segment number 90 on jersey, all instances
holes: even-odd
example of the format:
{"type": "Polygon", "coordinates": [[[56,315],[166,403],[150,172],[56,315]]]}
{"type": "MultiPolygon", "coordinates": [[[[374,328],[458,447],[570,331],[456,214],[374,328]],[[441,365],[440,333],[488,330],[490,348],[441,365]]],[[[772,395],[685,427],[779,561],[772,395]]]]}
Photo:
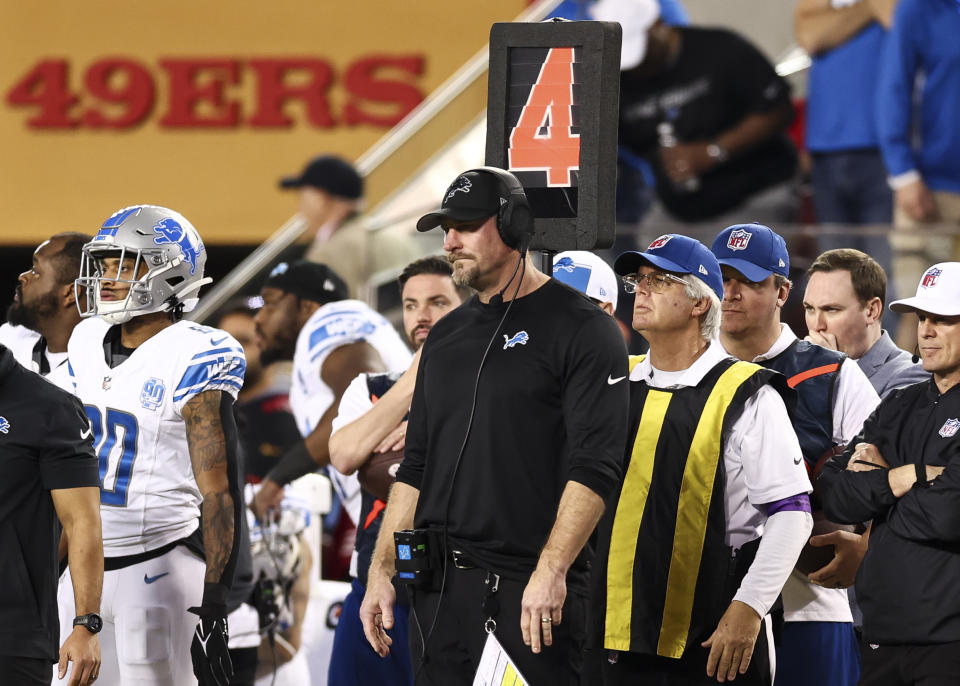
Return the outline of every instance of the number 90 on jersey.
{"type": "Polygon", "coordinates": [[[511,170],[523,184],[536,218],[536,234],[530,248],[553,251],[602,248],[612,246],[615,230],[616,149],[619,99],[620,25],[615,23],[584,21],[579,22],[497,23],[491,29],[488,92],[486,164],[511,170]]]}

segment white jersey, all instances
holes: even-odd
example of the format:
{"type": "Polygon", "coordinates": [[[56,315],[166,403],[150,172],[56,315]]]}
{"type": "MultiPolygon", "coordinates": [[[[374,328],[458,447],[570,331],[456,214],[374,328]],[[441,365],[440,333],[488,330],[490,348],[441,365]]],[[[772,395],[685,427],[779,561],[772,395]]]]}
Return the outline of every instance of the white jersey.
{"type": "Polygon", "coordinates": [[[50,382],[71,393],[75,391],[68,371],[67,358],[67,353],[51,353],[46,347],[40,334],[23,326],[15,326],[5,322],[0,328],[0,343],[9,349],[13,354],[16,361],[24,367],[36,373],[41,373],[38,355],[45,356],[49,371],[42,375],[50,382]]]}
{"type": "MultiPolygon", "coordinates": [[[[321,377],[322,366],[329,354],[338,347],[364,340],[375,348],[389,371],[407,369],[412,359],[412,354],[392,325],[381,315],[359,300],[343,300],[324,305],[310,317],[298,335],[293,363],[293,371],[289,401],[300,432],[306,438],[335,400],[334,393],[321,377]]],[[[360,485],[356,475],[344,476],[330,466],[327,473],[351,520],[357,525],[361,508],[360,485]]]]}
{"type": "Polygon", "coordinates": [[[100,318],[90,318],[77,325],[67,346],[77,394],[87,409],[100,462],[102,531],[105,558],[148,552],[190,535],[197,528],[202,498],[193,473],[182,412],[184,405],[198,393],[209,390],[225,391],[235,398],[243,383],[245,360],[240,343],[223,331],[182,320],[162,330],[135,349],[128,359],[111,369],[105,360],[104,339],[111,326],[100,318]]]}
{"type": "Polygon", "coordinates": [[[375,348],[389,371],[407,369],[412,359],[411,353],[392,325],[381,315],[362,302],[355,300],[345,300],[326,304],[318,309],[308,320],[298,335],[293,362],[293,375],[289,397],[290,404],[301,435],[308,436],[335,399],[333,392],[321,377],[322,366],[328,355],[338,347],[364,340],[375,348]]]}

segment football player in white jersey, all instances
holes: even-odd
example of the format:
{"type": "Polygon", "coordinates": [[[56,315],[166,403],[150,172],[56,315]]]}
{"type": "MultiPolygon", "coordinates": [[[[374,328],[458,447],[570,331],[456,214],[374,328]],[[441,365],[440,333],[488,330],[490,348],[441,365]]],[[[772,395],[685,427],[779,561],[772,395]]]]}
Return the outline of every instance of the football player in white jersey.
{"type": "Polygon", "coordinates": [[[69,366],[92,427],[100,464],[105,571],[102,605],[103,622],[101,684],[227,684],[233,669],[228,656],[225,600],[236,562],[242,497],[236,490],[236,433],[231,406],[243,382],[245,362],[241,346],[223,331],[180,320],[181,314],[196,305],[198,288],[211,280],[203,277],[206,254],[198,232],[181,214],[162,207],[143,205],[124,208],[108,218],[92,241],[84,246],[77,289],[86,288],[88,306],[68,343],[69,366]],[[198,526],[202,526],[206,562],[181,545],[198,526]]]}
{"type": "MultiPolygon", "coordinates": [[[[329,464],[328,441],[341,396],[352,380],[361,373],[401,370],[409,366],[411,354],[398,333],[386,319],[361,301],[349,299],[347,285],[329,266],[300,260],[294,264],[280,263],[271,272],[261,291],[264,304],[256,316],[256,329],[264,363],[280,359],[293,359],[293,376],[289,398],[292,411],[304,440],[286,453],[262,482],[252,504],[253,511],[262,518],[266,511],[278,507],[283,496],[283,485],[329,464]]],[[[354,476],[347,479],[330,470],[330,475],[354,523],[359,515],[359,484],[354,476]]]]}
{"type": "Polygon", "coordinates": [[[56,234],[39,245],[33,254],[31,268],[21,273],[14,297],[6,312],[7,322],[0,327],[0,343],[9,348],[18,362],[25,367],[39,373],[60,387],[73,393],[73,387],[67,369],[67,342],[74,328],[80,320],[73,283],[79,272],[82,246],[91,240],[91,235],[74,232],[64,232],[56,234]]]}

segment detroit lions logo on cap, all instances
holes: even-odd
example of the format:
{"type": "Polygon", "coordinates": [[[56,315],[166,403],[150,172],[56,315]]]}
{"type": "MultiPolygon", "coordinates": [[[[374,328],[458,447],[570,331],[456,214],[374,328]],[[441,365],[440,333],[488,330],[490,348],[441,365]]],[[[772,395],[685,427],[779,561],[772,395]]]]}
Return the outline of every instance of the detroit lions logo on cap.
{"type": "Polygon", "coordinates": [[[192,244],[188,235],[178,222],[171,218],[167,218],[162,220],[152,228],[159,235],[153,239],[156,244],[174,244],[179,247],[184,257],[191,265],[190,273],[194,275],[197,265],[198,254],[204,250],[201,242],[196,247],[192,244]]]}
{"type": "Polygon", "coordinates": [[[954,436],[960,428],[960,421],[956,418],[952,418],[947,420],[938,432],[941,437],[946,438],[954,436]]]}
{"type": "Polygon", "coordinates": [[[466,176],[461,175],[449,186],[444,202],[448,201],[458,192],[469,193],[472,187],[472,182],[466,176]]]}
{"type": "Polygon", "coordinates": [[[8,434],[10,429],[10,424],[8,420],[4,417],[0,415],[0,433],[8,434]]]}
{"type": "Polygon", "coordinates": [[[931,268],[922,276],[921,285],[924,288],[931,288],[935,286],[942,272],[943,271],[937,268],[931,268]]]}
{"type": "Polygon", "coordinates": [[[559,271],[564,271],[572,273],[577,268],[571,257],[563,257],[554,264],[553,271],[555,273],[559,271]]]}
{"type": "Polygon", "coordinates": [[[661,248],[665,245],[672,239],[672,235],[662,235],[656,239],[648,246],[647,250],[652,250],[661,248]]]}
{"type": "Polygon", "coordinates": [[[274,267],[269,274],[269,277],[274,277],[282,274],[286,272],[289,268],[289,264],[285,262],[281,262],[274,267]]]}
{"type": "Polygon", "coordinates": [[[745,250],[752,236],[750,232],[742,229],[738,229],[731,232],[728,238],[727,244],[727,248],[731,250],[745,250]]]}

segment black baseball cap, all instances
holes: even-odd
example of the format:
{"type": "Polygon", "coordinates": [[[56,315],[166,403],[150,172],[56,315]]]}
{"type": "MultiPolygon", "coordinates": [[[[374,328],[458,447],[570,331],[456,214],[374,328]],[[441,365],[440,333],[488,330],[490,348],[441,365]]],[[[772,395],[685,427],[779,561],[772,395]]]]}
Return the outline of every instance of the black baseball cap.
{"type": "Polygon", "coordinates": [[[301,260],[293,263],[281,262],[274,266],[263,286],[278,289],[301,298],[323,304],[347,299],[349,295],[348,287],[341,277],[327,265],[305,260],[301,260]]]}
{"type": "Polygon", "coordinates": [[[424,232],[439,227],[445,218],[458,222],[470,222],[488,218],[498,213],[501,206],[510,200],[500,195],[501,185],[493,174],[472,170],[460,174],[446,190],[440,209],[423,216],[417,221],[417,231],[424,232]]]}
{"type": "Polygon", "coordinates": [[[352,164],[341,158],[333,155],[322,155],[311,160],[298,176],[282,178],[279,185],[283,188],[300,188],[306,186],[318,188],[337,196],[353,200],[360,199],[363,195],[363,179],[352,164]]]}

